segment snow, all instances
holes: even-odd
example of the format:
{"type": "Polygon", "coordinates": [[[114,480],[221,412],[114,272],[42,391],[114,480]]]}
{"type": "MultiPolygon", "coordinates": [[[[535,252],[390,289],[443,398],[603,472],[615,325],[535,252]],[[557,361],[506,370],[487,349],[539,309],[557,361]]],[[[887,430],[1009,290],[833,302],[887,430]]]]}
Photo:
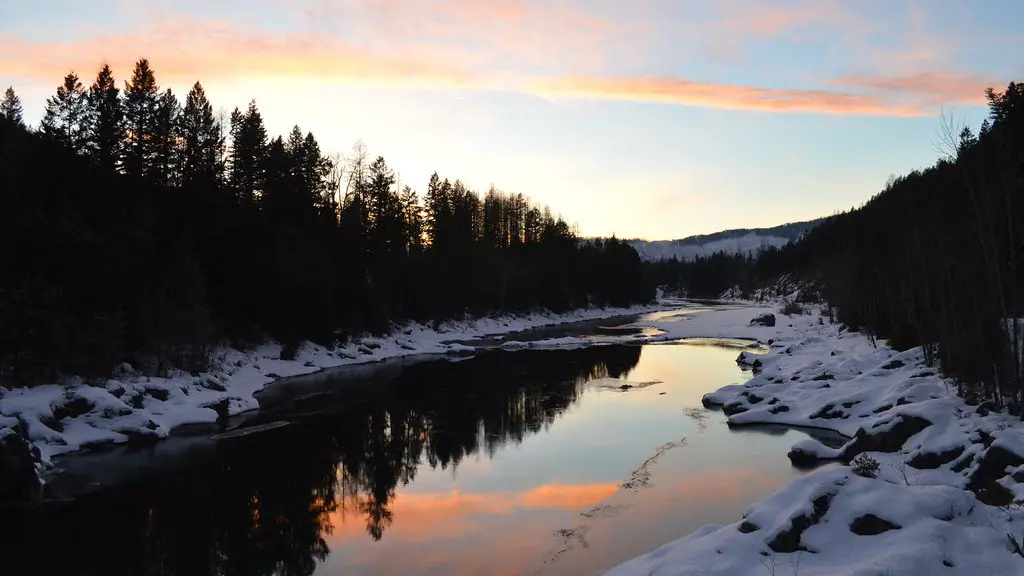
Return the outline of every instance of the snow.
{"type": "MultiPolygon", "coordinates": [[[[259,407],[254,394],[278,379],[306,375],[339,366],[377,362],[391,358],[416,355],[447,355],[461,358],[478,350],[465,342],[500,334],[508,334],[541,327],[661,310],[661,306],[638,306],[629,308],[591,308],[560,314],[541,312],[520,316],[510,315],[445,323],[436,328],[414,323],[403,324],[384,337],[365,335],[332,350],[310,342],[301,345],[294,360],[281,359],[282,346],[272,341],[248,350],[220,349],[210,373],[194,375],[178,371],[159,377],[141,375],[125,364],[116,368],[116,376],[104,382],[86,382],[71,376],[65,383],[7,390],[0,388],[0,438],[18,426],[37,451],[42,468],[50,467],[55,456],[96,445],[127,442],[133,439],[160,439],[185,424],[208,424],[217,422],[219,412],[233,415],[259,407]]],[[[504,342],[508,348],[561,348],[588,345],[589,341],[575,336],[528,343],[504,342]]]]}
{"type": "MultiPolygon", "coordinates": [[[[726,526],[708,525],[689,535],[665,534],[665,540],[684,537],[612,569],[614,576],[670,574],[733,575],[790,573],[800,575],[1024,574],[1024,557],[1014,554],[1010,541],[1024,541],[1024,509],[979,497],[967,487],[1002,486],[1012,498],[1024,499],[1024,428],[1015,416],[966,405],[953,384],[926,364],[920,348],[899,352],[829,321],[813,306],[803,314],[782,315],[776,306],[733,305],[703,308],[681,301],[666,300],[631,326],[643,330],[591,336],[562,336],[547,339],[517,338],[515,332],[542,326],[644,312],[638,308],[581,311],[565,315],[541,314],[450,323],[436,329],[410,323],[383,337],[366,336],[332,350],[306,342],[293,360],[281,360],[281,346],[271,342],[247,351],[223,349],[209,374],[172,373],[163,378],[143,376],[123,366],[114,379],[90,385],[72,378],[67,384],[3,391],[0,401],[0,437],[17,423],[47,464],[56,455],[97,444],[126,442],[139,437],[162,438],[182,424],[215,422],[219,412],[233,414],[258,407],[254,394],[276,380],[349,364],[369,363],[398,356],[441,354],[456,360],[487,346],[510,350],[563,348],[616,343],[666,344],[694,338],[736,348],[739,362],[752,372],[749,381],[707,393],[705,404],[724,406],[730,425],[777,424],[823,428],[847,437],[845,444],[831,447],[809,438],[795,444],[790,457],[858,462],[866,457],[878,463],[876,473],[837,465],[806,475],[749,508],[745,516],[726,526]],[[751,319],[763,314],[775,314],[775,326],[751,325],[751,319]],[[990,455],[1004,452],[1014,460],[1003,468],[1003,461],[990,455]],[[488,337],[492,343],[473,345],[488,337]]],[[[633,386],[657,385],[653,382],[634,382],[633,386]]]]}
{"type": "Polygon", "coordinates": [[[724,252],[728,254],[753,254],[767,247],[781,247],[789,243],[790,239],[785,237],[769,235],[760,235],[754,231],[741,236],[721,238],[705,242],[700,242],[688,240],[655,241],[633,240],[627,242],[636,249],[642,260],[649,261],[667,260],[675,258],[681,261],[686,260],[693,260],[700,256],[706,257],[718,252],[724,252]]]}
{"type": "MultiPolygon", "coordinates": [[[[808,438],[795,444],[791,453],[814,459],[848,461],[861,452],[878,463],[877,477],[858,476],[850,466],[831,467],[805,476],[750,507],[744,517],[727,526],[710,525],[609,571],[614,576],[675,574],[726,575],[798,574],[811,575],[1024,574],[1024,558],[1014,553],[1010,539],[1024,541],[1024,512],[1016,505],[988,505],[967,489],[990,449],[1000,447],[1024,459],[1024,429],[1018,419],[1005,413],[978,411],[956,395],[956,385],[926,365],[921,348],[900,352],[831,323],[812,307],[805,315],[786,316],[778,313],[775,327],[746,326],[744,321],[773,310],[761,306],[695,314],[690,321],[654,323],[667,332],[658,338],[678,338],[696,334],[726,338],[753,338],[769,347],[768,351],[744,350],[737,361],[755,370],[746,384],[727,386],[704,395],[706,405],[724,405],[730,425],[779,424],[824,428],[851,438],[837,449],[808,438]],[[888,530],[872,536],[881,518],[888,530]],[[865,441],[889,438],[895,446],[865,441]]],[[[1024,497],[1024,465],[996,471],[997,482],[1018,498],[1024,497]]]]}

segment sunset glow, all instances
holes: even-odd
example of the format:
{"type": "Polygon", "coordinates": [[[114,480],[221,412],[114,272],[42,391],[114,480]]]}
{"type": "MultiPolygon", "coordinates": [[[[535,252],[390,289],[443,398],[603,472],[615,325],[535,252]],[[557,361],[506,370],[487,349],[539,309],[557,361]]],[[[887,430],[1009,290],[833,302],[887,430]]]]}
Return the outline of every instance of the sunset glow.
{"type": "Polygon", "coordinates": [[[255,98],[273,135],[297,123],[315,133],[327,151],[346,153],[359,138],[400,172],[403,182],[421,190],[433,170],[484,192],[490,185],[528,195],[579,224],[581,233],[658,239],[812,218],[858,205],[880,190],[889,174],[905,172],[932,162],[939,115],[945,110],[975,125],[982,119],[985,87],[1001,87],[1023,72],[1011,48],[1023,40],[1017,27],[1024,7],[1009,0],[969,3],[941,1],[733,0],[712,3],[639,0],[630,3],[522,0],[338,0],[186,2],[53,0],[41,3],[10,3],[0,8],[0,86],[13,85],[25,103],[27,121],[38,124],[45,101],[69,70],[89,84],[102,63],[110,63],[121,85],[139,57],[151,60],[159,83],[181,96],[196,79],[202,81],[214,105],[228,111],[255,98]]]}

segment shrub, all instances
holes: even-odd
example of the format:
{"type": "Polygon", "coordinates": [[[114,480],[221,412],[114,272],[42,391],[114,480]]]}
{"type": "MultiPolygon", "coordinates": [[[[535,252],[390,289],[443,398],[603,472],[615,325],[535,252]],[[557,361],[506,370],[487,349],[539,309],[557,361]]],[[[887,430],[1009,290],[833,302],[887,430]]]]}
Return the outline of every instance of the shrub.
{"type": "Polygon", "coordinates": [[[880,468],[879,462],[867,454],[863,452],[850,461],[850,465],[854,473],[860,476],[868,478],[876,478],[880,468]]]}

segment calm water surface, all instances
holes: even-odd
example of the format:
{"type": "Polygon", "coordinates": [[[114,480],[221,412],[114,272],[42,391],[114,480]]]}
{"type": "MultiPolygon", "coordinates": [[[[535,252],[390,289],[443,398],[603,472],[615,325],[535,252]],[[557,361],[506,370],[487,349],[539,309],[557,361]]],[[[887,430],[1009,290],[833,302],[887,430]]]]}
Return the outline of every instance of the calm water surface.
{"type": "Polygon", "coordinates": [[[374,373],[366,369],[320,377],[317,386],[346,390],[271,407],[260,417],[290,424],[239,438],[211,441],[206,437],[178,441],[174,458],[159,459],[165,445],[109,455],[68,458],[65,464],[86,479],[109,478],[120,465],[150,472],[146,476],[10,519],[26,527],[13,553],[36,573],[87,574],[595,574],[707,524],[735,522],[749,505],[803,473],[792,468],[784,454],[805,433],[781,428],[729,430],[721,413],[700,407],[702,393],[749,378],[734,363],[738,350],[720,345],[596,346],[579,350],[489,352],[468,360],[425,362],[374,373]]]}

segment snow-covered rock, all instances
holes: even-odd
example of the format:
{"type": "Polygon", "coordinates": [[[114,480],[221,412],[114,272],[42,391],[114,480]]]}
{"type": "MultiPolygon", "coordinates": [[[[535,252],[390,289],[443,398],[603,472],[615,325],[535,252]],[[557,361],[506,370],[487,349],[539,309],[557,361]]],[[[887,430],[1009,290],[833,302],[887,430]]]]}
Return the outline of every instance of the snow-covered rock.
{"type": "MultiPolygon", "coordinates": [[[[115,368],[109,381],[84,383],[80,378],[70,378],[64,383],[0,391],[0,438],[16,429],[30,442],[43,468],[50,465],[54,456],[93,446],[131,442],[151,442],[165,437],[173,430],[184,425],[214,424],[218,419],[259,407],[254,394],[276,380],[308,374],[343,365],[375,362],[390,358],[415,355],[438,355],[459,357],[475,353],[477,348],[459,342],[554,325],[660,310],[660,305],[625,308],[592,308],[561,314],[541,312],[520,316],[513,315],[445,322],[436,328],[413,323],[396,326],[388,337],[363,336],[333,349],[308,342],[300,345],[293,359],[282,359],[282,345],[272,342],[247,350],[225,348],[219,351],[211,371],[197,376],[176,370],[161,377],[142,375],[125,363],[115,368]]],[[[587,340],[571,338],[526,343],[522,347],[539,348],[577,347],[588,344],[587,340]]],[[[512,340],[505,345],[515,347],[512,340]]]]}
{"type": "MultiPolygon", "coordinates": [[[[834,467],[808,475],[751,507],[745,516],[729,526],[709,526],[611,570],[617,576],[670,574],[733,575],[793,574],[810,575],[1024,574],[1024,557],[1016,547],[1024,545],[1024,512],[1013,502],[1024,499],[1024,427],[1015,416],[967,405],[956,393],[956,386],[927,365],[921,348],[898,352],[827,321],[817,308],[808,315],[779,316],[776,326],[737,327],[728,335],[722,322],[713,331],[724,337],[755,337],[771,346],[764,354],[744,351],[737,360],[745,365],[760,364],[750,381],[705,394],[704,404],[722,406],[731,425],[780,424],[828,429],[850,438],[842,447],[830,447],[808,438],[793,446],[789,456],[797,466],[827,459],[849,464],[856,456],[860,476],[849,466],[834,467]]],[[[703,322],[709,324],[717,314],[738,315],[731,311],[707,314],[703,322]]]]}

